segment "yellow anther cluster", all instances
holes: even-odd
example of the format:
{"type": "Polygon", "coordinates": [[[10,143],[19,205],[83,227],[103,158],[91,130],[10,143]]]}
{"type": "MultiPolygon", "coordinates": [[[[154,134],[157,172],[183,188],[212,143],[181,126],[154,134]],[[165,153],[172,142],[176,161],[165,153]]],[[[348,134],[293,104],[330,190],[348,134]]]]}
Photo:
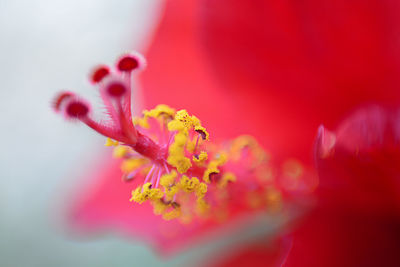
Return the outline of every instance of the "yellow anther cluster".
{"type": "Polygon", "coordinates": [[[165,197],[167,201],[171,201],[176,194],[178,193],[179,189],[175,184],[175,179],[177,176],[177,175],[176,171],[172,171],[171,173],[165,174],[161,177],[160,184],[164,187],[165,197]]]}
{"type": "Polygon", "coordinates": [[[168,208],[168,205],[163,202],[162,200],[156,200],[158,201],[153,201],[152,206],[153,204],[153,210],[154,214],[158,215],[162,215],[168,208]]]}
{"type": "Polygon", "coordinates": [[[113,157],[118,158],[122,158],[126,157],[131,150],[129,147],[121,145],[119,145],[115,147],[113,151],[113,157]]]}
{"type": "Polygon", "coordinates": [[[219,182],[218,183],[218,187],[221,188],[225,188],[228,184],[230,182],[236,182],[236,176],[232,173],[225,173],[221,178],[219,182]]]}
{"type": "MultiPolygon", "coordinates": [[[[177,169],[179,173],[186,173],[188,169],[192,167],[192,163],[190,158],[185,155],[188,143],[192,143],[189,139],[189,130],[198,128],[202,135],[204,135],[208,140],[208,134],[204,127],[201,126],[199,119],[194,116],[189,115],[186,110],[181,110],[176,113],[174,119],[168,123],[168,131],[177,131],[174,137],[174,141],[169,148],[168,163],[173,166],[177,169]]],[[[206,160],[204,152],[202,156],[202,161],[206,160]]],[[[194,144],[192,149],[194,151],[194,144]]]]}
{"type": "Polygon", "coordinates": [[[119,144],[119,142],[111,139],[109,138],[107,138],[105,144],[103,145],[108,146],[118,146],[119,144]]]}
{"type": "Polygon", "coordinates": [[[203,198],[207,191],[207,185],[204,183],[200,182],[198,178],[194,177],[190,178],[186,176],[182,176],[181,180],[179,185],[182,190],[188,193],[194,192],[198,199],[201,198],[203,198]]]}
{"type": "Polygon", "coordinates": [[[150,126],[148,122],[148,118],[146,117],[134,117],[133,119],[133,123],[135,126],[139,126],[143,128],[148,129],[150,126]]]}
{"type": "Polygon", "coordinates": [[[190,193],[194,192],[197,198],[196,203],[196,207],[200,205],[201,209],[203,213],[207,210],[207,203],[203,198],[207,190],[207,185],[201,182],[195,177],[190,178],[183,174],[179,181],[175,181],[178,176],[177,171],[172,171],[171,173],[165,174],[161,177],[160,183],[164,189],[164,194],[159,198],[159,194],[152,202],[155,215],[162,215],[164,219],[169,220],[184,216],[180,219],[187,220],[191,218],[191,214],[182,214],[181,208],[179,204],[175,202],[175,196],[180,192],[190,193]]]}
{"type": "Polygon", "coordinates": [[[167,201],[172,201],[174,197],[179,191],[179,187],[177,185],[173,185],[164,189],[165,195],[166,202],[167,201]]]}
{"type": "Polygon", "coordinates": [[[209,134],[203,126],[199,125],[196,125],[198,126],[194,126],[196,127],[194,128],[196,132],[198,132],[201,136],[203,140],[209,140],[209,134]]]}
{"type": "Polygon", "coordinates": [[[203,151],[201,151],[201,152],[196,158],[195,154],[193,157],[193,161],[197,163],[201,163],[205,162],[208,158],[208,156],[207,152],[203,151]]]}
{"type": "Polygon", "coordinates": [[[121,166],[121,170],[126,173],[131,172],[145,165],[148,161],[147,159],[143,158],[131,158],[123,161],[121,166]]]}
{"type": "Polygon", "coordinates": [[[177,218],[181,216],[181,211],[180,207],[174,207],[174,208],[167,212],[163,213],[163,219],[168,220],[176,219],[177,218]]]}
{"type": "Polygon", "coordinates": [[[167,203],[161,200],[157,200],[152,202],[153,204],[153,210],[154,214],[158,215],[162,215],[163,219],[167,220],[171,220],[177,218],[181,216],[181,208],[177,204],[171,203],[167,203]]]}
{"type": "Polygon", "coordinates": [[[208,215],[208,212],[210,208],[209,204],[202,198],[198,198],[196,202],[196,209],[197,213],[201,216],[205,216],[208,215]]]}
{"type": "Polygon", "coordinates": [[[213,160],[210,161],[205,171],[203,176],[203,180],[207,183],[210,183],[211,181],[210,177],[212,174],[216,174],[220,173],[220,171],[218,167],[223,165],[226,163],[227,159],[227,155],[223,153],[221,153],[217,159],[213,160]]]}
{"type": "Polygon", "coordinates": [[[198,198],[203,198],[207,192],[208,188],[207,184],[203,183],[200,183],[196,188],[195,193],[198,198]]]}
{"type": "Polygon", "coordinates": [[[175,109],[169,107],[169,106],[161,104],[161,105],[156,106],[155,108],[149,111],[144,111],[144,117],[147,117],[158,118],[162,116],[165,116],[172,119],[173,118],[175,113],[175,109]]]}
{"type": "Polygon", "coordinates": [[[166,105],[158,105],[153,109],[149,110],[145,110],[142,117],[134,117],[133,119],[133,123],[135,126],[139,126],[143,128],[148,129],[150,126],[148,119],[151,118],[160,119],[166,119],[164,120],[172,119],[175,113],[175,110],[166,105]]]}
{"type": "Polygon", "coordinates": [[[140,204],[148,200],[153,200],[153,201],[161,199],[163,197],[163,193],[160,189],[152,188],[151,187],[151,183],[147,183],[140,187],[136,188],[136,190],[132,191],[132,196],[130,200],[130,201],[134,201],[140,204]]]}
{"type": "MultiPolygon", "coordinates": [[[[236,139],[231,143],[215,144],[208,144],[209,134],[197,117],[188,114],[186,110],[177,111],[165,105],[159,105],[155,109],[144,111],[142,117],[133,119],[135,124],[140,132],[145,134],[163,148],[168,146],[168,153],[165,158],[152,162],[148,159],[137,157],[129,146],[123,146],[112,140],[107,140],[107,144],[117,146],[114,150],[114,156],[123,159],[122,170],[127,173],[134,171],[129,177],[133,176],[137,171],[141,171],[145,176],[146,183],[132,191],[132,196],[130,200],[141,204],[146,201],[151,202],[155,214],[160,215],[166,220],[178,218],[183,223],[188,223],[197,216],[206,217],[211,216],[215,217],[228,218],[230,211],[229,204],[233,190],[228,190],[228,186],[242,178],[241,174],[257,176],[263,165],[258,163],[265,162],[266,155],[255,140],[248,136],[243,136],[236,139]],[[236,172],[237,168],[246,168],[242,171],[236,172]],[[252,166],[256,162],[258,166],[252,166]],[[155,172],[149,173],[150,169],[155,172]]],[[[279,197],[276,193],[257,188],[252,197],[247,204],[261,208],[268,202],[274,203],[279,202],[279,197]]],[[[247,193],[243,193],[242,198],[246,202],[247,193]]],[[[163,150],[162,158],[165,155],[163,150]]]]}
{"type": "Polygon", "coordinates": [[[198,186],[200,182],[199,181],[196,177],[192,177],[191,179],[185,175],[184,174],[180,180],[179,185],[182,190],[189,193],[194,191],[197,186],[198,186]]]}
{"type": "Polygon", "coordinates": [[[186,129],[191,129],[197,126],[200,126],[200,120],[196,117],[192,115],[192,116],[189,115],[186,110],[181,110],[177,112],[174,119],[182,123],[186,129]]]}
{"type": "Polygon", "coordinates": [[[267,155],[265,151],[261,148],[257,141],[252,137],[250,136],[244,135],[239,137],[234,140],[231,147],[230,154],[231,155],[233,160],[240,160],[241,154],[243,149],[247,147],[248,148],[249,148],[254,158],[253,167],[260,164],[261,163],[267,159],[267,155]]]}
{"type": "Polygon", "coordinates": [[[185,146],[187,139],[187,133],[181,131],[175,134],[174,143],[170,145],[168,158],[167,160],[169,164],[173,166],[177,169],[179,173],[184,173],[192,166],[191,161],[188,157],[185,156],[185,146]]]}
{"type": "Polygon", "coordinates": [[[165,188],[173,185],[177,176],[176,170],[175,172],[174,170],[169,173],[162,175],[162,176],[160,180],[160,184],[165,188]]]}

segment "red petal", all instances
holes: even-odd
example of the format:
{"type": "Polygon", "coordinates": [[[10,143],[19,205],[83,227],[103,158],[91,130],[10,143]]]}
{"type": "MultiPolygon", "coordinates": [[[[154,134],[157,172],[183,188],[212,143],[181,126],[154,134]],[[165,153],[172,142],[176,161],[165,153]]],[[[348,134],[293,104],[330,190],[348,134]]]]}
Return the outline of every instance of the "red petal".
{"type": "Polygon", "coordinates": [[[321,206],[321,207],[314,211],[309,217],[293,235],[293,245],[286,261],[285,267],[317,267],[321,266],[328,267],[334,267],[341,266],[345,267],[362,266],[398,266],[399,261],[398,254],[400,247],[400,221],[385,217],[364,216],[342,208],[334,209],[321,206]]]}
{"type": "MultiPolygon", "coordinates": [[[[283,101],[277,101],[265,95],[266,87],[261,90],[253,90],[254,82],[240,83],[244,90],[238,91],[231,84],[223,83],[216,79],[216,73],[213,64],[216,64],[202,45],[200,37],[198,2],[194,1],[176,0],[167,2],[164,16],[156,32],[155,37],[146,55],[149,63],[147,70],[142,74],[143,92],[146,107],[150,108],[160,103],[164,103],[177,108],[185,108],[202,120],[203,124],[208,128],[213,138],[230,138],[242,134],[249,134],[255,136],[260,143],[274,153],[275,158],[289,155],[310,162],[310,151],[315,129],[307,129],[308,136],[304,136],[303,129],[304,121],[294,117],[290,113],[286,113],[286,106],[295,104],[296,100],[288,98],[283,101]],[[296,138],[287,139],[287,135],[292,135],[296,131],[296,138]],[[297,145],[302,146],[302,151],[298,150],[297,145]],[[278,113],[280,117],[273,117],[278,113]]],[[[308,120],[313,119],[312,114],[308,114],[308,120]]],[[[227,42],[228,49],[232,43],[227,42]]]]}
{"type": "MultiPolygon", "coordinates": [[[[336,142],[333,148],[334,152],[329,157],[321,158],[317,156],[317,160],[320,177],[320,186],[319,190],[322,200],[337,205],[341,204],[348,207],[352,207],[358,211],[363,211],[369,214],[374,213],[396,213],[400,214],[400,137],[396,131],[400,121],[399,117],[395,116],[393,112],[389,112],[377,107],[373,107],[359,111],[343,122],[336,132],[336,142]]],[[[322,145],[319,140],[318,146],[322,145]]]]}
{"type": "Polygon", "coordinates": [[[400,188],[400,154],[399,137],[397,129],[400,119],[392,112],[388,112],[380,108],[375,107],[361,110],[351,116],[341,124],[335,135],[336,141],[327,157],[319,153],[326,144],[325,140],[326,134],[325,130],[321,127],[317,140],[317,160],[320,177],[320,186],[318,191],[319,201],[316,208],[293,234],[294,238],[293,246],[285,266],[398,266],[399,262],[398,253],[400,246],[400,200],[399,196],[400,188]]]}
{"type": "Polygon", "coordinates": [[[236,102],[236,108],[241,110],[255,122],[263,122],[249,128],[259,133],[266,133],[263,143],[274,151],[281,151],[301,158],[307,155],[316,128],[322,122],[330,128],[355,107],[364,103],[374,102],[389,105],[400,103],[399,78],[400,55],[398,51],[400,24],[398,17],[400,6],[397,1],[349,1],[345,0],[333,1],[307,0],[300,3],[296,1],[270,1],[258,0],[252,1],[230,0],[215,1],[203,0],[201,4],[201,28],[202,45],[208,53],[207,58],[224,88],[229,88],[231,99],[236,102]]]}

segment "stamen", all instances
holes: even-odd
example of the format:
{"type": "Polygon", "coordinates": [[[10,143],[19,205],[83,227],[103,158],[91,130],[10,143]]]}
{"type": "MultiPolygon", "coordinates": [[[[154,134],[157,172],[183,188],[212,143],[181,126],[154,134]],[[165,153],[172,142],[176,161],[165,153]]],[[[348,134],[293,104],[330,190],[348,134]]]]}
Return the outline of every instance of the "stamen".
{"type": "MultiPolygon", "coordinates": [[[[134,180],[137,187],[133,190],[130,200],[139,205],[147,201],[153,205],[154,213],[168,220],[178,218],[182,222],[187,222],[197,217],[220,220],[238,212],[235,207],[257,208],[262,209],[269,203],[281,202],[278,189],[272,194],[271,189],[278,174],[272,168],[264,151],[252,137],[244,136],[222,144],[209,144],[209,134],[198,118],[184,110],[177,111],[165,105],[159,105],[154,109],[144,111],[142,117],[132,118],[131,110],[132,78],[133,72],[145,67],[145,61],[140,55],[132,53],[123,56],[116,62],[116,71],[111,71],[109,67],[103,65],[96,67],[90,77],[92,83],[97,85],[109,118],[106,123],[98,122],[91,117],[91,111],[89,103],[70,92],[63,92],[57,96],[53,104],[55,111],[64,113],[67,118],[79,120],[97,132],[107,137],[106,146],[115,146],[113,156],[122,160],[121,169],[123,173],[122,180],[126,182],[134,180]],[[233,199],[235,208],[228,205],[233,199]]],[[[290,163],[280,176],[295,177],[298,182],[306,172],[290,163]]]]}
{"type": "Polygon", "coordinates": [[[162,172],[162,170],[163,169],[159,168],[159,171],[157,176],[155,188],[158,188],[159,186],[160,181],[162,172]]]}
{"type": "Polygon", "coordinates": [[[193,150],[193,154],[195,154],[196,153],[199,142],[199,139],[200,135],[198,135],[196,141],[195,146],[193,150]]]}
{"type": "Polygon", "coordinates": [[[153,174],[153,172],[156,167],[156,165],[154,164],[148,173],[144,181],[144,184],[148,183],[151,178],[153,174]]]}

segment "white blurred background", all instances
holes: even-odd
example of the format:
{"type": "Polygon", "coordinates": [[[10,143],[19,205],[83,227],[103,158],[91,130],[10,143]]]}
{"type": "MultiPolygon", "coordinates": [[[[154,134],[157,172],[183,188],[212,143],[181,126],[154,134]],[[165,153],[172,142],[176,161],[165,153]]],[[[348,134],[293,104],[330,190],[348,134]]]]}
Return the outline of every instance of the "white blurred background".
{"type": "Polygon", "coordinates": [[[94,150],[102,146],[104,139],[82,126],[65,122],[62,118],[52,112],[50,107],[51,99],[58,90],[67,88],[93,99],[96,94],[85,78],[91,67],[98,63],[112,63],[116,57],[125,51],[135,48],[141,52],[149,40],[162,10],[162,0],[128,0],[124,1],[88,0],[0,0],[0,75],[1,79],[0,100],[1,139],[0,158],[0,266],[172,266],[185,264],[183,257],[166,262],[157,258],[149,249],[138,243],[111,234],[97,238],[81,240],[73,238],[66,234],[54,218],[64,189],[76,184],[74,174],[79,174],[83,159],[90,158],[94,150]]]}

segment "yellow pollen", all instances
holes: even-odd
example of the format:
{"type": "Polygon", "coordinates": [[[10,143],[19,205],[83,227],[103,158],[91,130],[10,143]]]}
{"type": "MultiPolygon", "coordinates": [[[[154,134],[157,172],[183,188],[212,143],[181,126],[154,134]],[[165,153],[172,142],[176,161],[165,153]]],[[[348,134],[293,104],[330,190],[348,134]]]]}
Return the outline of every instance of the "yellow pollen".
{"type": "Polygon", "coordinates": [[[197,163],[201,163],[205,162],[208,158],[208,156],[207,152],[203,151],[201,151],[201,152],[196,158],[195,154],[193,157],[193,161],[197,163]]]}
{"type": "Polygon", "coordinates": [[[172,201],[174,197],[179,191],[179,187],[175,185],[174,185],[172,186],[171,186],[167,188],[165,188],[165,197],[167,201],[172,201]]]}
{"type": "Polygon", "coordinates": [[[169,173],[165,174],[161,176],[160,183],[164,188],[166,188],[170,186],[175,183],[175,179],[177,176],[177,174],[175,170],[173,170],[169,173]]]}
{"type": "Polygon", "coordinates": [[[158,118],[162,116],[165,116],[172,119],[175,113],[175,110],[166,105],[161,104],[159,105],[158,105],[153,109],[149,111],[144,111],[144,115],[145,117],[149,117],[158,118]]]}
{"type": "Polygon", "coordinates": [[[196,125],[198,126],[195,126],[195,131],[199,133],[201,136],[203,140],[207,140],[208,142],[209,138],[209,134],[206,130],[205,128],[200,125],[196,125]]]}
{"type": "Polygon", "coordinates": [[[150,126],[148,122],[148,118],[146,117],[134,117],[132,121],[135,126],[139,126],[146,129],[150,128],[150,126]]]}
{"type": "Polygon", "coordinates": [[[242,151],[246,148],[248,148],[255,159],[251,167],[254,167],[262,163],[266,160],[268,159],[268,157],[266,153],[260,146],[256,140],[251,136],[245,135],[236,138],[233,142],[231,148],[230,154],[233,160],[237,161],[241,159],[242,151]]]}
{"type": "Polygon", "coordinates": [[[171,220],[177,218],[181,216],[181,211],[180,207],[176,207],[174,208],[170,211],[163,214],[163,219],[167,220],[171,220]]]}
{"type": "Polygon", "coordinates": [[[116,146],[120,143],[117,141],[115,141],[109,138],[107,138],[105,144],[105,146],[116,146]]]}
{"type": "Polygon", "coordinates": [[[160,200],[157,200],[152,202],[153,206],[153,210],[154,214],[158,215],[162,215],[168,208],[168,205],[164,203],[164,202],[160,200]]]}
{"type": "Polygon", "coordinates": [[[203,198],[198,198],[196,202],[196,210],[198,214],[198,215],[203,216],[203,217],[207,215],[209,210],[210,210],[210,206],[209,205],[203,198]]]}
{"type": "Polygon", "coordinates": [[[115,147],[113,151],[113,157],[118,158],[124,158],[131,150],[130,148],[126,146],[119,145],[115,147]]]}
{"type": "Polygon", "coordinates": [[[143,158],[130,158],[132,159],[127,159],[122,162],[121,169],[125,173],[133,171],[145,165],[148,161],[147,159],[143,158]]]}
{"type": "Polygon", "coordinates": [[[171,131],[182,131],[186,130],[186,131],[187,133],[187,129],[185,127],[184,123],[180,122],[182,121],[173,120],[168,123],[168,130],[171,131]]]}
{"type": "Polygon", "coordinates": [[[199,198],[203,198],[207,192],[208,188],[207,184],[203,183],[200,183],[197,187],[196,185],[195,191],[195,195],[199,198]]]}
{"type": "Polygon", "coordinates": [[[176,120],[182,123],[186,129],[191,129],[196,126],[198,126],[200,125],[200,121],[197,117],[189,115],[186,110],[179,110],[175,115],[175,120],[176,120]]]}
{"type": "Polygon", "coordinates": [[[227,155],[224,153],[220,153],[218,158],[209,162],[208,166],[204,173],[203,178],[203,179],[206,183],[210,183],[211,182],[210,177],[210,175],[220,173],[220,171],[218,168],[218,167],[223,165],[226,163],[227,159],[227,155]]]}
{"type": "Polygon", "coordinates": [[[147,200],[158,200],[162,198],[164,194],[163,193],[160,189],[153,189],[149,187],[151,187],[151,183],[147,183],[142,186],[143,187],[138,187],[134,190],[132,192],[132,196],[130,200],[131,202],[134,201],[140,204],[141,204],[147,200]]]}
{"type": "Polygon", "coordinates": [[[182,190],[189,193],[193,192],[199,184],[200,183],[198,179],[195,177],[189,178],[185,175],[184,174],[180,180],[179,185],[182,190]]]}
{"type": "Polygon", "coordinates": [[[228,184],[230,182],[236,182],[236,176],[232,173],[225,173],[220,180],[217,186],[220,188],[225,188],[228,184]]]}
{"type": "Polygon", "coordinates": [[[186,172],[192,165],[190,159],[185,156],[185,146],[187,139],[187,134],[184,132],[179,132],[175,135],[174,139],[174,143],[170,145],[169,150],[169,154],[167,160],[168,163],[173,166],[177,169],[179,173],[186,173],[186,172]]]}

